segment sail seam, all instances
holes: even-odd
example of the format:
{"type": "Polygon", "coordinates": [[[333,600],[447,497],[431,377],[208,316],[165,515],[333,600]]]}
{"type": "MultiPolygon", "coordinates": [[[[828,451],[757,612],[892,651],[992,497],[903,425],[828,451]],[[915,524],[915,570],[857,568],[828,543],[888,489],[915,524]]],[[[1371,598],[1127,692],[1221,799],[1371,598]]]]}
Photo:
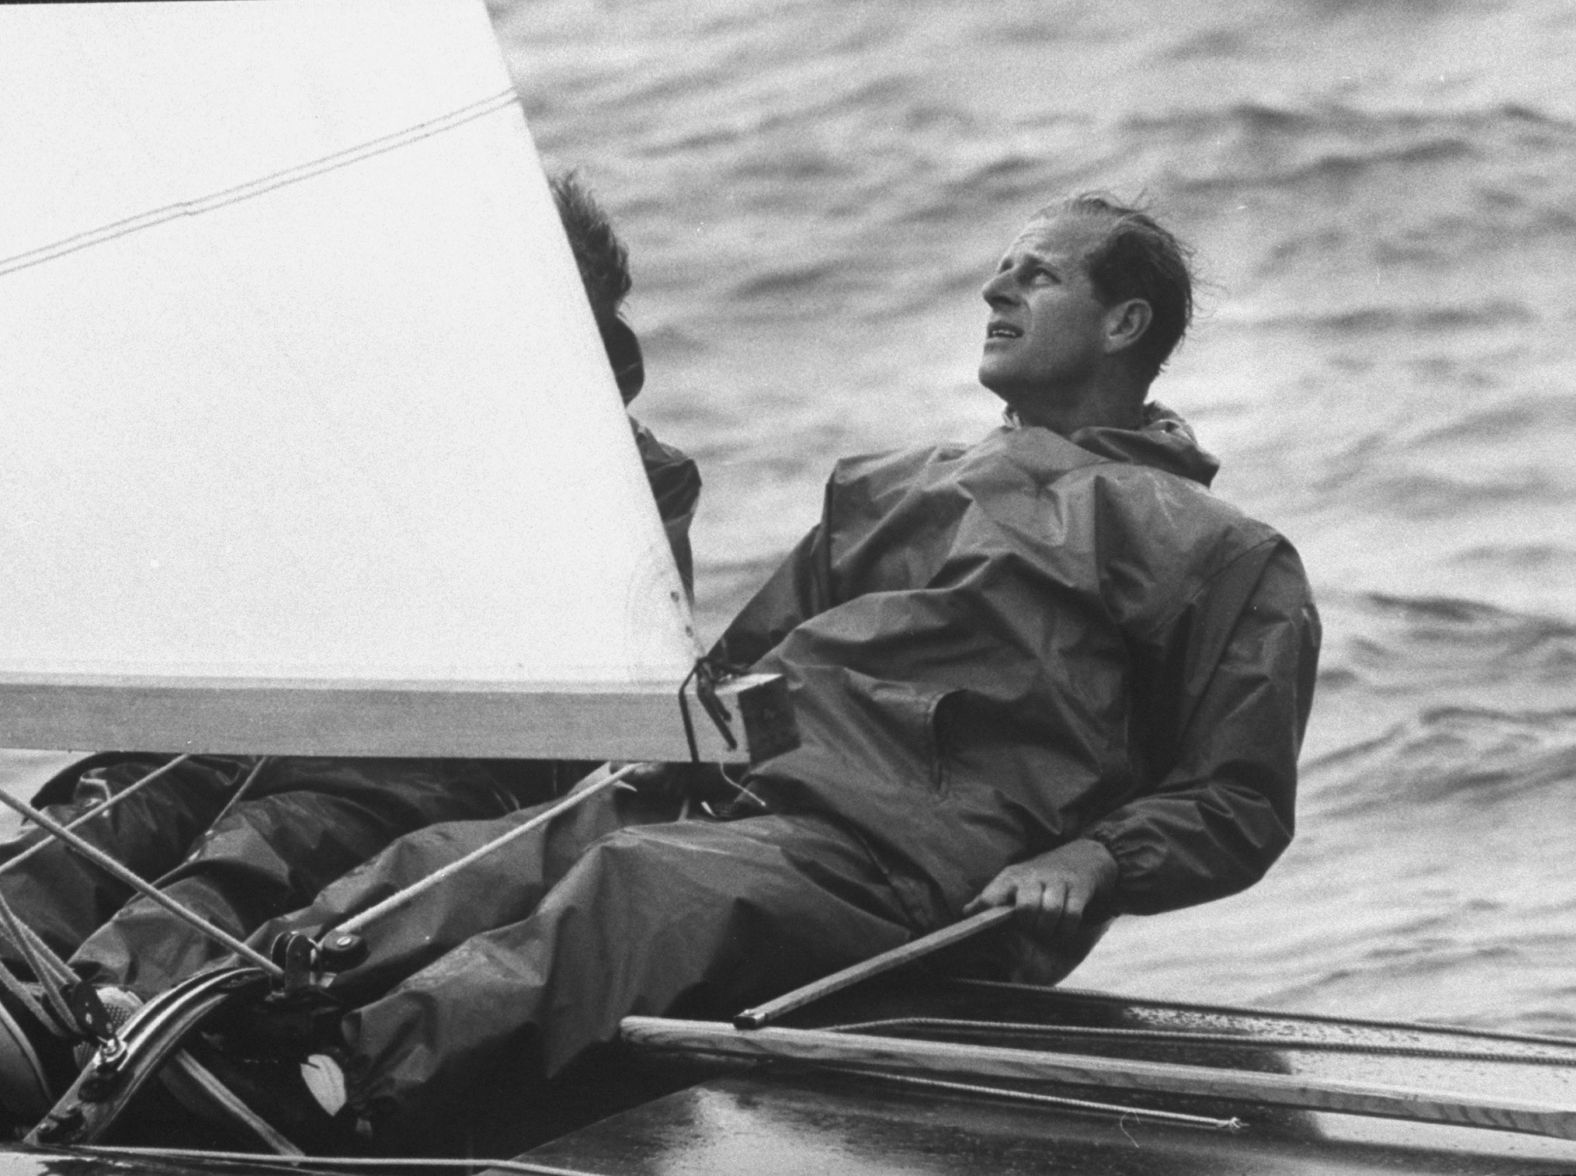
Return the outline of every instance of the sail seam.
{"type": "Polygon", "coordinates": [[[194,217],[376,157],[449,131],[513,105],[517,98],[512,88],[425,121],[302,164],[195,199],[177,202],[130,217],[0,260],[0,278],[183,217],[194,217]]]}

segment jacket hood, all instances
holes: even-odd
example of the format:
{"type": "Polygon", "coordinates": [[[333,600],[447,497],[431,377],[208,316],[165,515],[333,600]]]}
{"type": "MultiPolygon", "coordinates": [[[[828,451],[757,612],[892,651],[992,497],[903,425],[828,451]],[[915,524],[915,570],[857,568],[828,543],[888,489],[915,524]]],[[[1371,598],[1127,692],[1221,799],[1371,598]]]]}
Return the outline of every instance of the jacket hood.
{"type": "Polygon", "coordinates": [[[1180,415],[1155,401],[1144,405],[1144,424],[1136,430],[1107,427],[1089,427],[1074,432],[1068,440],[1084,449],[1110,459],[1132,462],[1163,470],[1208,486],[1219,469],[1219,461],[1200,445],[1192,428],[1180,415]]]}

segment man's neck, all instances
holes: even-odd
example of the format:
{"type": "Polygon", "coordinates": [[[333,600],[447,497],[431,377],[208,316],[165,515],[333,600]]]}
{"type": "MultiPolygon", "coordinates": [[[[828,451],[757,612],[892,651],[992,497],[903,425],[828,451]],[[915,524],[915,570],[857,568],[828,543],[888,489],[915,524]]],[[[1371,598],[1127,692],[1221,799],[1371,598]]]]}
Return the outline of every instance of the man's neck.
{"type": "Polygon", "coordinates": [[[1027,397],[1017,402],[1009,402],[1010,411],[1021,424],[1044,427],[1067,437],[1084,428],[1097,427],[1137,429],[1143,425],[1143,405],[1147,390],[1123,381],[1095,384],[1071,397],[1027,397]]]}

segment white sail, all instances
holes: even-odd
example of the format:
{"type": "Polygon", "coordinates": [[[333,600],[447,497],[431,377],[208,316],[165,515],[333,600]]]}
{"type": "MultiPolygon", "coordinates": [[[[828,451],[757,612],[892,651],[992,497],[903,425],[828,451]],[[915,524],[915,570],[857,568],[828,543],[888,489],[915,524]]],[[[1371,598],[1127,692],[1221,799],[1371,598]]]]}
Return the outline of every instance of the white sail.
{"type": "MultiPolygon", "coordinates": [[[[545,728],[568,713],[532,697],[672,695],[697,654],[687,606],[555,208],[481,0],[226,0],[222,2],[0,6],[0,369],[0,746],[294,751],[588,754],[545,728]]],[[[643,754],[612,739],[600,754],[643,754]]]]}

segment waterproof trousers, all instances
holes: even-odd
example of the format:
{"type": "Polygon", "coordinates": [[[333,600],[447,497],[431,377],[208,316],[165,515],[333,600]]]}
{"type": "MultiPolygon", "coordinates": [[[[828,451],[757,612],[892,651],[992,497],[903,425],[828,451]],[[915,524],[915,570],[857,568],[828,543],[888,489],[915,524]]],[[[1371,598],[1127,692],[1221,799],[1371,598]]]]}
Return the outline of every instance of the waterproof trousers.
{"type": "Polygon", "coordinates": [[[341,1003],[357,1005],[375,998],[473,936],[522,919],[534,910],[548,889],[594,842],[621,829],[677,819],[681,800],[608,789],[542,823],[537,820],[558,802],[546,802],[485,821],[461,819],[429,825],[395,839],[382,851],[325,888],[310,905],[263,924],[250,939],[261,950],[283,933],[298,932],[315,938],[395,894],[420,883],[464,857],[507,836],[511,839],[434,887],[427,889],[365,926],[360,934],[368,954],[363,962],[332,977],[328,988],[341,1003]],[[518,829],[534,822],[535,828],[521,834],[518,829]]]}
{"type": "MultiPolygon", "coordinates": [[[[233,935],[244,937],[269,918],[302,906],[334,879],[372,856],[401,834],[438,820],[496,816],[518,805],[514,794],[488,764],[467,761],[279,758],[267,761],[243,799],[226,811],[225,806],[253,765],[249,760],[190,760],[78,830],[82,836],[182,904],[233,935]]],[[[49,842],[0,878],[0,889],[15,912],[90,981],[127,985],[146,997],[229,953],[224,948],[60,844],[49,842]]],[[[160,757],[100,756],[73,769],[74,778],[47,783],[42,793],[52,816],[68,821],[160,764],[160,757]]],[[[0,850],[0,861],[16,856],[47,836],[31,829],[0,850]]]]}
{"type": "Polygon", "coordinates": [[[466,1108],[480,1080],[516,1092],[518,1111],[529,1114],[535,1089],[597,1045],[615,1040],[620,1019],[629,1014],[724,1015],[906,942],[944,920],[941,908],[916,913],[903,899],[861,838],[839,822],[816,816],[763,815],[730,821],[702,819],[626,825],[582,845],[577,836],[549,837],[503,855],[446,901],[453,919],[439,934],[441,954],[419,943],[439,922],[394,917],[391,934],[405,949],[379,949],[377,927],[366,981],[349,972],[333,986],[344,994],[374,992],[394,975],[393,957],[426,965],[349,1012],[342,1021],[351,1106],[371,1123],[378,1143],[411,1146],[466,1108]]]}
{"type": "MultiPolygon", "coordinates": [[[[247,775],[251,760],[203,758],[183,761],[158,780],[76,828],[77,835],[145,880],[151,881],[178,865],[247,775]]],[[[132,889],[36,827],[25,823],[17,835],[0,846],[0,894],[18,915],[59,956],[68,957],[133,894],[132,889]]],[[[32,802],[57,821],[68,825],[170,761],[170,757],[108,753],[83,759],[51,777],[34,796],[32,802]]],[[[20,965],[8,942],[0,950],[9,965],[20,965]]]]}

